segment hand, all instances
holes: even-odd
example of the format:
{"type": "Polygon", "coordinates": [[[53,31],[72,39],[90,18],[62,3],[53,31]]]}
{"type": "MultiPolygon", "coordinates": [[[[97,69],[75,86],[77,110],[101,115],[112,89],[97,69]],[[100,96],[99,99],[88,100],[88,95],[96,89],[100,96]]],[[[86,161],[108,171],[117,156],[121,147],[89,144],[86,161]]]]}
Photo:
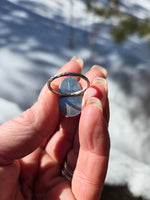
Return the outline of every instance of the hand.
{"type": "MultiPolygon", "coordinates": [[[[49,91],[47,85],[43,88],[37,102],[29,109],[21,115],[6,123],[0,127],[0,196],[1,200],[55,200],[59,199],[64,200],[98,200],[100,197],[107,169],[109,154],[109,140],[108,131],[109,109],[107,93],[106,72],[103,68],[96,66],[86,73],[86,75],[90,81],[91,85],[85,93],[83,98],[84,102],[81,114],[80,116],[72,118],[66,118],[59,113],[58,96],[49,91]],[[74,172],[71,183],[66,178],[61,175],[61,171],[65,158],[70,166],[75,169],[74,172]],[[102,78],[95,78],[97,77],[104,77],[102,78]]],[[[82,65],[81,59],[74,58],[59,70],[59,72],[72,72],[81,73],[82,65]]],[[[57,80],[54,82],[59,85],[59,81],[57,80]]],[[[84,84],[81,79],[80,84],[84,84]]]]}

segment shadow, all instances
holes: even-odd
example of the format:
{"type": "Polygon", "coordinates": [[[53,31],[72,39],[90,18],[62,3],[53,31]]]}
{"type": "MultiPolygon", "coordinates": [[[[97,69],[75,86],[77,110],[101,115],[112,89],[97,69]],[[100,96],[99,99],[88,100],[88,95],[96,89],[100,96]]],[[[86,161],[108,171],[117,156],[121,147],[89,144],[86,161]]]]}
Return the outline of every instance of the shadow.
{"type": "Polygon", "coordinates": [[[109,199],[114,200],[144,200],[143,198],[139,197],[134,197],[129,191],[126,186],[115,186],[105,185],[102,193],[101,200],[111,200],[109,199]]]}
{"type": "MultiPolygon", "coordinates": [[[[17,67],[17,71],[34,85],[34,93],[36,97],[30,99],[32,103],[22,102],[21,104],[22,98],[19,102],[21,108],[25,109],[35,101],[42,86],[48,79],[52,75],[56,72],[58,68],[80,49],[90,49],[89,38],[89,33],[79,28],[72,27],[72,31],[74,32],[74,48],[69,50],[70,36],[70,27],[63,22],[65,20],[61,16],[62,9],[61,11],[62,4],[58,1],[58,7],[54,8],[58,11],[54,14],[53,18],[48,18],[47,13],[53,12],[51,7],[47,8],[43,3],[20,1],[16,4],[6,0],[2,0],[0,6],[0,25],[1,29],[0,34],[0,48],[2,49],[6,48],[18,56],[22,57],[27,61],[26,65],[22,64],[24,66],[17,67]],[[38,80],[38,86],[37,83],[37,78],[38,80]]],[[[141,102],[144,102],[143,109],[145,108],[145,100],[147,103],[150,95],[141,94],[138,90],[135,95],[135,90],[134,86],[137,78],[137,73],[140,80],[144,77],[142,81],[144,89],[146,84],[147,86],[150,79],[149,74],[143,75],[143,74],[147,73],[147,67],[144,68],[141,77],[139,74],[139,66],[147,66],[150,64],[148,57],[148,50],[144,41],[139,44],[137,40],[132,41],[129,39],[125,44],[117,45],[113,42],[111,35],[109,33],[110,24],[105,24],[100,31],[98,38],[99,38],[94,46],[94,59],[92,63],[99,63],[107,68],[109,77],[111,79],[119,84],[122,89],[126,94],[131,96],[133,95],[141,98],[141,102]],[[143,46],[145,50],[142,52],[143,46]]],[[[18,103],[18,99],[14,97],[12,93],[11,95],[8,88],[7,91],[2,90],[0,96],[16,102],[18,103]]],[[[12,85],[22,87],[24,83],[16,79],[16,77],[12,78],[12,74],[7,73],[8,78],[12,85]]],[[[87,53],[85,60],[86,71],[91,67],[89,58],[87,53]]],[[[149,116],[150,110],[150,106],[149,103],[144,112],[149,116]]],[[[11,62],[8,57],[8,71],[11,66],[11,62]]],[[[6,66],[1,64],[1,66],[6,72],[6,66]]],[[[96,28],[99,24],[95,23],[92,26],[96,28]]],[[[147,87],[146,94],[149,90],[147,87]]],[[[19,61],[18,62],[13,68],[15,68],[19,61]]]]}
{"type": "MultiPolygon", "coordinates": [[[[74,55],[74,51],[69,49],[70,27],[61,21],[59,23],[59,15],[54,19],[50,19],[46,17],[48,10],[50,13],[51,9],[47,10],[48,8],[40,3],[30,1],[30,3],[23,1],[19,1],[17,4],[10,1],[2,0],[0,4],[0,44],[1,52],[0,57],[5,57],[7,60],[7,62],[3,61],[0,66],[2,73],[0,73],[0,77],[2,82],[0,96],[9,100],[17,103],[23,110],[28,108],[35,102],[42,87],[46,83],[50,76],[54,75],[58,69],[74,55]],[[28,94],[25,95],[24,91],[28,91],[28,94]],[[44,13],[46,15],[44,17],[40,12],[44,13]],[[7,86],[3,83],[8,82],[7,86]]],[[[83,31],[79,29],[76,29],[77,32],[81,32],[80,35],[82,35],[83,31]]]]}

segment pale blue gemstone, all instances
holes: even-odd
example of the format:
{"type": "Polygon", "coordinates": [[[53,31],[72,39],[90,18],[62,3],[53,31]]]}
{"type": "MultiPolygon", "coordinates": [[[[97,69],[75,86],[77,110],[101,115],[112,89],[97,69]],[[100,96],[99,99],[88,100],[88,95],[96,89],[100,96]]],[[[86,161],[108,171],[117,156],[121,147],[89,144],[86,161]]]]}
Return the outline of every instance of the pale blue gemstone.
{"type": "MultiPolygon", "coordinates": [[[[59,102],[59,106],[61,111],[64,115],[69,117],[73,117],[79,114],[81,110],[82,102],[82,97],[80,96],[70,96],[68,97],[60,97],[59,102]]],[[[76,79],[72,77],[66,77],[61,83],[59,88],[59,92],[62,93],[68,93],[75,92],[81,90],[81,86],[80,85],[76,79]]]]}

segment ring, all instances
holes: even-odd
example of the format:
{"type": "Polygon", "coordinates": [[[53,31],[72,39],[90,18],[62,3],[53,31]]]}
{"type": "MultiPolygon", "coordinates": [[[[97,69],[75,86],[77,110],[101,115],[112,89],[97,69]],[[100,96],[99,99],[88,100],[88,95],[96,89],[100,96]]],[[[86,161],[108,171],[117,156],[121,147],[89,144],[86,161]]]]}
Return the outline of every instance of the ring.
{"type": "Polygon", "coordinates": [[[67,162],[66,160],[64,163],[64,166],[61,172],[64,177],[69,181],[71,182],[74,170],[73,170],[67,162]]]}
{"type": "Polygon", "coordinates": [[[79,96],[83,94],[89,86],[90,84],[90,83],[89,79],[85,76],[81,74],[77,73],[67,72],[63,73],[61,73],[54,76],[49,79],[47,83],[48,89],[52,91],[52,92],[56,94],[64,97],[75,96],[79,96]],[[87,83],[86,87],[78,91],[67,93],[62,93],[53,89],[51,86],[52,81],[58,78],[62,77],[64,76],[72,76],[79,77],[85,80],[87,83]]]}

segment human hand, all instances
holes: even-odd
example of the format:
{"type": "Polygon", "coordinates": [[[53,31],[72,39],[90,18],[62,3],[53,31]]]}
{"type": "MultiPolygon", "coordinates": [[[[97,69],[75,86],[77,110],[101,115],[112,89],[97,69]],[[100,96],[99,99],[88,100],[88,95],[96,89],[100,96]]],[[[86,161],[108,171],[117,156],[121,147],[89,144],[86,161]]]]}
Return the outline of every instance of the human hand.
{"type": "MultiPolygon", "coordinates": [[[[109,140],[108,131],[109,109],[107,93],[106,72],[103,68],[95,66],[85,75],[89,78],[91,85],[84,94],[84,102],[81,115],[73,118],[66,118],[59,113],[58,96],[49,91],[47,85],[43,88],[37,102],[29,109],[21,115],[6,123],[0,127],[0,194],[1,200],[51,200],[49,199],[55,200],[59,199],[64,200],[98,200],[100,197],[107,169],[109,154],[109,148],[110,144],[109,140]],[[61,171],[65,159],[67,159],[67,163],[74,169],[74,171],[71,183],[61,175],[61,171]],[[104,77],[102,78],[95,78],[97,77],[104,77]]],[[[74,58],[59,70],[59,73],[64,72],[72,72],[81,73],[82,67],[82,62],[80,59],[74,58]]],[[[84,84],[81,79],[80,84],[84,84]]],[[[54,81],[58,84],[59,84],[59,81],[54,81]]]]}

